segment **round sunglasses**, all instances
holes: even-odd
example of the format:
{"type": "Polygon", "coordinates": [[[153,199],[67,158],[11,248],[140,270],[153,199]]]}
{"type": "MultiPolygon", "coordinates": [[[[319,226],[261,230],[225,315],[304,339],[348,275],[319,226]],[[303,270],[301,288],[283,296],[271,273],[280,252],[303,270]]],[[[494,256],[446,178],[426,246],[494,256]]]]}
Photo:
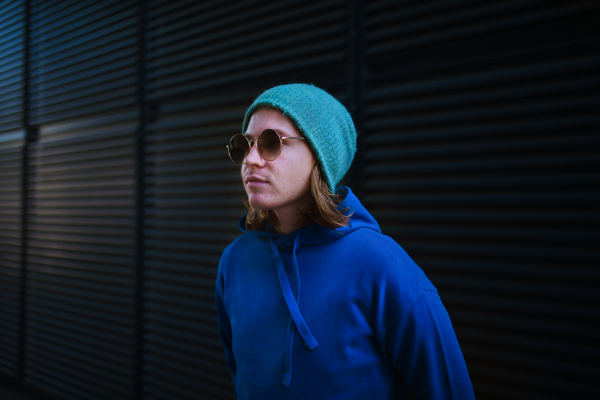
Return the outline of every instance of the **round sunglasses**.
{"type": "Polygon", "coordinates": [[[250,140],[245,136],[241,134],[234,135],[230,140],[229,145],[226,146],[230,157],[233,162],[238,165],[242,165],[245,159],[251,150],[253,144],[256,143],[259,154],[265,161],[272,161],[278,158],[282,150],[282,139],[299,139],[303,140],[306,138],[300,137],[281,136],[278,132],[272,129],[267,129],[262,131],[256,140],[250,140]]]}

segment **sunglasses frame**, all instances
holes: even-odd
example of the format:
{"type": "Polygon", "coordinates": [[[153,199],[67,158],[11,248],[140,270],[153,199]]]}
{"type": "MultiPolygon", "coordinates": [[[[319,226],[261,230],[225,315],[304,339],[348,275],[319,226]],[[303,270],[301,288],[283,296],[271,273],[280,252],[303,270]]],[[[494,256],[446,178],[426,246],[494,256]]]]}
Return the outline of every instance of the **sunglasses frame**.
{"type": "Polygon", "coordinates": [[[273,161],[277,159],[281,153],[283,148],[282,139],[298,139],[305,140],[305,137],[300,137],[282,136],[276,129],[267,128],[261,132],[256,140],[249,140],[245,135],[239,134],[234,135],[230,140],[230,144],[226,146],[230,159],[237,165],[243,165],[246,158],[251,151],[254,144],[256,144],[258,153],[264,161],[273,161]],[[258,147],[258,142],[262,134],[268,130],[272,130],[277,134],[280,143],[279,147],[279,151],[276,157],[270,160],[264,158],[260,151],[258,147]],[[241,164],[239,164],[234,161],[230,151],[232,140],[237,136],[242,136],[247,141],[249,149],[243,160],[241,164]]]}

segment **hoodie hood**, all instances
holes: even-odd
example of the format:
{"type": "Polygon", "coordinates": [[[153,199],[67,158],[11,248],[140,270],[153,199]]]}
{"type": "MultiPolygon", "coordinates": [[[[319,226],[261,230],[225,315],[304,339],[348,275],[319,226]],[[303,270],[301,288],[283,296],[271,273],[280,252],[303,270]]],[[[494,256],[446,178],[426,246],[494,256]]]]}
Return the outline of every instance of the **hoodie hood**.
{"type": "Polygon", "coordinates": [[[306,346],[311,350],[318,346],[318,342],[312,335],[299,309],[300,280],[299,269],[296,254],[298,247],[325,244],[338,239],[358,229],[365,228],[381,233],[379,226],[375,220],[362,205],[357,198],[348,187],[340,187],[335,190],[337,194],[346,193],[344,201],[338,205],[338,209],[345,210],[343,215],[351,215],[350,225],[334,230],[323,227],[314,222],[286,235],[277,234],[269,223],[263,230],[253,231],[247,230],[245,226],[246,216],[241,218],[238,225],[241,231],[245,234],[255,235],[264,237],[270,241],[274,261],[277,267],[277,273],[283,296],[290,315],[285,344],[285,370],[283,376],[283,384],[289,387],[291,380],[291,365],[293,342],[296,329],[299,332],[306,346]],[[286,268],[279,253],[279,246],[288,249],[292,249],[292,269],[286,268]]]}

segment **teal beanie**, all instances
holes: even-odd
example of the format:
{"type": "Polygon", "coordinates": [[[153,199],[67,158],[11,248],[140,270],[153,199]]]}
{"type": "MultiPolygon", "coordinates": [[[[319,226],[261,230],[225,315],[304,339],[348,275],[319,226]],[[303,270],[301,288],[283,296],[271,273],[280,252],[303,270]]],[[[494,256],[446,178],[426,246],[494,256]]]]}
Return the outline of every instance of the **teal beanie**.
{"type": "Polygon", "coordinates": [[[345,107],[331,95],[321,89],[309,84],[288,84],[274,87],[261,94],[246,111],[241,134],[245,133],[252,115],[257,110],[263,108],[274,108],[280,110],[284,116],[293,121],[299,130],[308,140],[326,178],[330,189],[335,193],[335,186],[344,176],[348,170],[356,152],[357,133],[351,117],[345,107]]]}

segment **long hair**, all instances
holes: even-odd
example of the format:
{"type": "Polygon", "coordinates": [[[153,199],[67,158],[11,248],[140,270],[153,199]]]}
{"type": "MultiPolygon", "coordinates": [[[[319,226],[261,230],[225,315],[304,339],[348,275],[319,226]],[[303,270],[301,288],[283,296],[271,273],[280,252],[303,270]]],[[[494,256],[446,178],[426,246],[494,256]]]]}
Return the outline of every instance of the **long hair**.
{"type": "MultiPolygon", "coordinates": [[[[337,206],[344,200],[346,193],[340,194],[336,194],[332,192],[322,174],[316,162],[311,175],[310,185],[312,196],[314,201],[307,209],[301,212],[302,217],[295,226],[300,226],[309,221],[314,221],[318,224],[326,228],[333,229],[340,228],[348,225],[351,215],[343,215],[349,209],[339,210],[337,206]]],[[[268,223],[275,227],[279,224],[275,213],[271,210],[257,210],[252,208],[249,204],[247,194],[244,203],[248,210],[246,221],[246,229],[251,230],[260,230],[268,223]]]]}

